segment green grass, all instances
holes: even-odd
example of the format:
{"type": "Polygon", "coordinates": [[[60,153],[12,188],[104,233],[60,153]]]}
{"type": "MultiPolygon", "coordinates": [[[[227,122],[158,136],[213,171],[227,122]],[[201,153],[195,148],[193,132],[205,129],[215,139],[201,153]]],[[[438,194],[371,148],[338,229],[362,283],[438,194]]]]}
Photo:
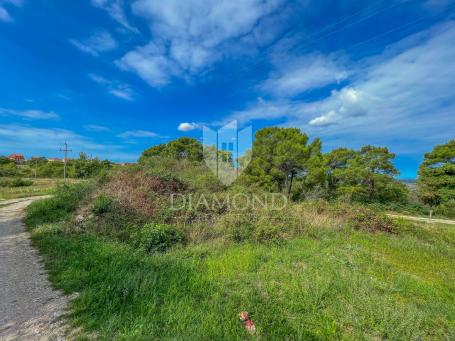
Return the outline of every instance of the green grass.
{"type": "MultiPolygon", "coordinates": [[[[26,197],[46,195],[53,194],[55,190],[58,185],[63,183],[63,180],[59,179],[36,179],[28,178],[23,181],[32,182],[34,183],[30,186],[8,187],[0,187],[0,199],[13,199],[26,197]]],[[[0,181],[5,182],[9,182],[14,181],[14,178],[0,177],[0,181]]],[[[79,180],[67,180],[71,183],[81,182],[79,180]]]]}
{"type": "Polygon", "coordinates": [[[167,252],[148,255],[141,249],[122,243],[117,243],[89,234],[66,233],[65,222],[38,226],[32,231],[33,241],[43,255],[52,282],[67,293],[80,293],[71,304],[70,322],[76,327],[81,327],[80,338],[89,335],[102,339],[141,340],[159,339],[232,340],[250,338],[238,318],[238,313],[243,310],[249,311],[257,327],[257,336],[262,339],[303,339],[316,340],[339,339],[391,339],[398,340],[419,339],[430,340],[455,338],[455,230],[451,226],[421,225],[400,221],[397,234],[373,233],[350,230],[312,230],[311,235],[305,235],[278,245],[251,243],[232,244],[213,241],[200,244],[174,247],[167,252]]]}
{"type": "Polygon", "coordinates": [[[34,202],[27,207],[27,213],[24,221],[28,226],[33,227],[37,226],[41,224],[63,220],[69,217],[72,212],[77,208],[80,203],[90,191],[91,185],[90,183],[77,183],[79,184],[68,185],[64,185],[54,188],[54,196],[43,200],[39,200],[34,202]]]}

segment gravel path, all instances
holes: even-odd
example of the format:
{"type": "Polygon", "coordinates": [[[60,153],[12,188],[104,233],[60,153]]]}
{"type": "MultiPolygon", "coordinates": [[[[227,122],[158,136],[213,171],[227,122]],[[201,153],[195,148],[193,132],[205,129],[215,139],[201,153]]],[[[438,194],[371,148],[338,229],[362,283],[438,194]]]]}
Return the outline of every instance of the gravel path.
{"type": "Polygon", "coordinates": [[[9,201],[7,206],[0,206],[0,340],[64,340],[65,328],[61,318],[65,311],[67,304],[67,298],[53,289],[48,281],[40,256],[30,243],[29,235],[21,221],[24,209],[27,205],[38,198],[9,201]]]}

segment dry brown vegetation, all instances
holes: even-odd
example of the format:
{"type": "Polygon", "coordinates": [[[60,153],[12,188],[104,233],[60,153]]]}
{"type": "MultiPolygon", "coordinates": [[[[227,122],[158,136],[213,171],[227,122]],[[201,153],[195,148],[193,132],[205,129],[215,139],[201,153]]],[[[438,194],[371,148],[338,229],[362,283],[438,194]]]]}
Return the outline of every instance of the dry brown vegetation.
{"type": "MultiPolygon", "coordinates": [[[[316,229],[357,229],[373,232],[393,232],[393,222],[383,215],[362,207],[354,206],[344,203],[331,203],[321,200],[303,202],[298,204],[289,202],[282,208],[278,209],[248,205],[247,201],[252,192],[244,193],[235,206],[229,205],[229,198],[232,193],[228,191],[221,191],[214,193],[189,191],[183,182],[173,179],[167,179],[152,175],[141,169],[125,169],[108,178],[97,188],[79,211],[79,219],[84,230],[89,230],[123,240],[135,239],[132,235],[140,231],[145,224],[163,224],[176,229],[183,234],[185,243],[195,243],[215,239],[238,242],[246,241],[263,242],[282,242],[306,233],[311,233],[316,229]],[[187,205],[177,211],[170,206],[170,194],[178,194],[182,199],[184,194],[191,195],[193,206],[187,205]],[[199,202],[205,204],[195,205],[199,202]]],[[[266,193],[255,193],[262,195],[267,199],[266,193]]]]}

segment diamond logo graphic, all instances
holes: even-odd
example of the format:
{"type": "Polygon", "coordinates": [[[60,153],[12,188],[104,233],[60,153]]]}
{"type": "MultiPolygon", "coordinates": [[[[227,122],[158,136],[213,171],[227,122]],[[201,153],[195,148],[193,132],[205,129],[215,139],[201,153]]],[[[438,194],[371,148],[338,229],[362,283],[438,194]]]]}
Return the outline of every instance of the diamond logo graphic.
{"type": "Polygon", "coordinates": [[[250,126],[238,131],[238,123],[234,120],[224,126],[217,131],[211,129],[207,127],[203,126],[203,137],[204,161],[211,171],[217,176],[220,181],[226,185],[230,185],[246,168],[251,160],[252,154],[252,127],[250,126]]]}

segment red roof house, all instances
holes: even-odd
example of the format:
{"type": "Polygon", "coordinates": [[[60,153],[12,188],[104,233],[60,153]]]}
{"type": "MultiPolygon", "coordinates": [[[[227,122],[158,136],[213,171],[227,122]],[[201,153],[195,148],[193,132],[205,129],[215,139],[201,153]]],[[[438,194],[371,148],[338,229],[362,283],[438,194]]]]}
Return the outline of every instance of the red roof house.
{"type": "Polygon", "coordinates": [[[15,154],[11,154],[8,158],[9,160],[17,162],[21,162],[25,160],[24,156],[22,154],[18,154],[14,153],[15,154]]]}

